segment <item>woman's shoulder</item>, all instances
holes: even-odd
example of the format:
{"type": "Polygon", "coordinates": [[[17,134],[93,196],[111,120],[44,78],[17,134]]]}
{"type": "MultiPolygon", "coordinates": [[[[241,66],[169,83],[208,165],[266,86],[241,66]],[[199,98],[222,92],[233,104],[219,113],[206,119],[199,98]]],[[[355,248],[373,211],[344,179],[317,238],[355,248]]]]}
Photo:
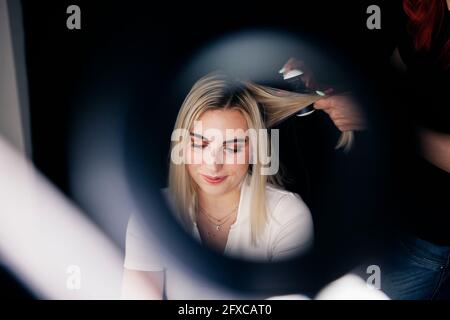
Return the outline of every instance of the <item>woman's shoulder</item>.
{"type": "Polygon", "coordinates": [[[306,206],[301,197],[296,193],[291,192],[282,188],[283,187],[276,186],[272,184],[267,184],[266,187],[266,196],[268,204],[278,204],[281,202],[285,202],[298,206],[306,206]]]}
{"type": "Polygon", "coordinates": [[[283,224],[300,219],[304,219],[305,217],[309,219],[310,215],[310,210],[302,199],[298,194],[288,191],[272,184],[268,184],[266,187],[266,201],[269,217],[275,220],[281,224],[283,224]]]}

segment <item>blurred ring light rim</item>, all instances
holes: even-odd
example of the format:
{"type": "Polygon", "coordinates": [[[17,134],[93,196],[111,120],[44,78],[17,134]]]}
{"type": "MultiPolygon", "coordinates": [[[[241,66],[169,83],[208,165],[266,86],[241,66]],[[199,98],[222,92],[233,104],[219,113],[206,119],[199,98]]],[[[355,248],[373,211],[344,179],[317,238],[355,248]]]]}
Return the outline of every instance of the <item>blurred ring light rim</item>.
{"type": "MultiPolygon", "coordinates": [[[[142,183],[142,175],[134,165],[127,165],[127,178],[132,189],[133,195],[142,216],[146,219],[148,228],[154,231],[165,245],[167,250],[174,252],[173,256],[190,269],[220,285],[237,290],[252,293],[274,294],[303,293],[315,294],[326,284],[349,271],[353,266],[349,251],[341,255],[350,260],[347,266],[332,270],[332,260],[327,262],[326,257],[318,257],[314,248],[309,253],[279,262],[255,262],[221,255],[203,247],[182,229],[174,218],[161,194],[156,196],[159,207],[155,208],[156,215],[146,215],[145,211],[150,205],[154,206],[155,202],[149,201],[148,195],[150,190],[158,194],[158,190],[142,183]],[[178,240],[174,241],[177,236],[178,240]]],[[[177,79],[185,80],[190,67],[196,63],[191,62],[177,79]]],[[[242,34],[249,34],[248,30],[241,33],[233,33],[223,37],[227,41],[242,34]]],[[[200,56],[205,55],[207,49],[202,49],[196,53],[200,56]]],[[[221,41],[214,41],[210,47],[214,48],[221,41]]],[[[174,82],[180,85],[180,80],[174,82]]],[[[129,149],[126,154],[131,154],[129,149]]],[[[273,75],[277,76],[276,70],[273,75]]]]}

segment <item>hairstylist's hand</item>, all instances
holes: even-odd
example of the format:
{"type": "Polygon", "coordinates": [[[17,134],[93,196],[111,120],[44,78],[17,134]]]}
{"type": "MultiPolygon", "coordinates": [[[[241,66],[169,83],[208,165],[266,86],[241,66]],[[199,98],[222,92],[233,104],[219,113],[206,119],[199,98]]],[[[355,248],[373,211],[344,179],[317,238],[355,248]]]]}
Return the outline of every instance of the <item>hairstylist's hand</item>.
{"type": "MultiPolygon", "coordinates": [[[[325,111],[330,117],[338,129],[343,132],[348,131],[353,131],[364,130],[366,127],[366,122],[359,106],[355,102],[350,95],[333,95],[331,96],[325,97],[315,102],[314,107],[317,109],[325,111]]],[[[280,72],[285,76],[287,75],[289,71],[296,69],[304,73],[300,77],[306,87],[312,90],[321,90],[327,95],[332,94],[333,90],[332,88],[324,90],[317,84],[314,78],[313,72],[305,65],[303,61],[294,58],[290,58],[285,64],[280,72]]]]}
{"type": "Polygon", "coordinates": [[[305,65],[303,61],[295,59],[296,58],[290,58],[285,64],[280,71],[283,75],[283,76],[287,76],[290,71],[294,70],[298,70],[304,73],[300,76],[300,78],[308,89],[317,89],[317,85],[314,78],[312,71],[305,65]]]}
{"type": "Polygon", "coordinates": [[[359,106],[355,102],[350,95],[335,95],[333,96],[325,97],[315,102],[314,108],[325,111],[330,117],[338,129],[343,132],[348,131],[360,131],[366,129],[366,123],[365,118],[361,111],[359,106]]]}

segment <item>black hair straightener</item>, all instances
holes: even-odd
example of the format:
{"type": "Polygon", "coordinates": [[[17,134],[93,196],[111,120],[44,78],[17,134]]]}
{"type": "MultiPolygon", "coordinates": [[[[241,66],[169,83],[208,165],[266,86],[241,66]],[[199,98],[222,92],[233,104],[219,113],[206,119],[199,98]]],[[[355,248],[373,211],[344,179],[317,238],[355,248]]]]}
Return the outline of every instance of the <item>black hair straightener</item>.
{"type": "MultiPolygon", "coordinates": [[[[322,96],[327,95],[323,91],[319,90],[314,90],[307,88],[302,79],[301,80],[301,75],[303,75],[303,71],[296,69],[291,70],[284,75],[284,69],[280,69],[279,73],[283,74],[283,78],[288,84],[290,88],[290,91],[302,94],[314,94],[322,96]]],[[[298,112],[296,115],[300,117],[306,116],[312,114],[315,110],[312,104],[298,112]]]]}

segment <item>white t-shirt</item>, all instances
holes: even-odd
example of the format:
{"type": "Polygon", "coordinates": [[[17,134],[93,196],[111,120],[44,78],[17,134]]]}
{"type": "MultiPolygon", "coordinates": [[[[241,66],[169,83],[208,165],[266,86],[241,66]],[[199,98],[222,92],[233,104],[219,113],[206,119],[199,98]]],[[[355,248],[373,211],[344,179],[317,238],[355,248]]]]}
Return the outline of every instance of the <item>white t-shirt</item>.
{"type": "MultiPolygon", "coordinates": [[[[267,225],[256,247],[251,244],[250,219],[250,196],[249,179],[246,179],[242,185],[237,217],[236,221],[230,228],[227,242],[224,253],[226,255],[264,262],[279,260],[304,252],[311,247],[313,240],[313,224],[310,211],[298,195],[267,184],[266,191],[267,225]]],[[[171,289],[182,288],[182,279],[178,279],[180,275],[171,277],[171,269],[160,249],[162,245],[157,243],[158,241],[154,235],[146,234],[144,227],[137,217],[133,215],[128,224],[126,240],[126,250],[124,268],[143,271],[159,271],[166,270],[166,288],[168,298],[182,299],[183,295],[176,294],[171,289]],[[173,288],[171,282],[176,278],[178,283],[173,283],[173,288]],[[171,298],[170,292],[174,293],[171,298]]],[[[201,242],[197,226],[194,222],[192,234],[197,240],[201,242]]],[[[186,285],[186,297],[191,299],[196,298],[191,288],[186,285]]]]}

